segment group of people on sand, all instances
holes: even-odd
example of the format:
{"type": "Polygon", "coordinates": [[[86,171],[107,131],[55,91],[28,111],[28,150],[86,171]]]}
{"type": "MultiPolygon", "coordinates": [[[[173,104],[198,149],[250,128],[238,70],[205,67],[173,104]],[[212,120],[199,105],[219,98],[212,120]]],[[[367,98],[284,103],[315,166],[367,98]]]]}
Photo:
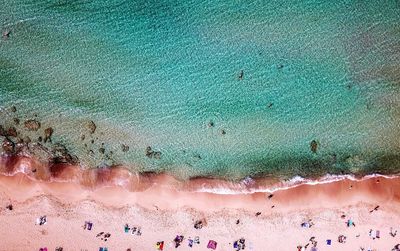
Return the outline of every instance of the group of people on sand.
{"type": "MultiPolygon", "coordinates": [[[[313,251],[318,251],[317,247],[318,243],[315,236],[311,237],[306,245],[297,245],[297,251],[304,251],[308,250],[313,251]]],[[[141,227],[135,226],[129,226],[129,224],[125,224],[123,229],[125,233],[133,232],[132,234],[140,236],[141,234],[141,227]]],[[[237,251],[244,250],[246,246],[246,241],[243,237],[233,242],[233,248],[237,251]]],[[[182,235],[176,235],[172,242],[175,248],[180,247],[186,238],[182,235]]],[[[200,236],[195,236],[194,238],[188,237],[187,240],[187,245],[191,248],[195,245],[200,245],[200,236]]],[[[205,219],[194,221],[193,227],[198,230],[202,229],[207,223],[205,219]]],[[[101,232],[95,236],[106,242],[111,237],[111,233],[101,232]]],[[[371,229],[368,234],[374,240],[380,238],[380,231],[371,229]]],[[[36,224],[41,226],[47,223],[47,216],[43,215],[36,219],[36,224]]],[[[90,231],[95,227],[92,221],[85,221],[82,229],[90,231]]],[[[311,218],[302,222],[301,225],[302,228],[311,228],[314,224],[311,218]]],[[[206,247],[213,250],[217,249],[217,242],[213,240],[209,240],[206,247]]],[[[342,234],[337,237],[337,243],[346,243],[347,237],[342,234]]],[[[164,241],[158,241],[155,246],[157,250],[164,250],[164,241]]],[[[353,220],[349,219],[345,222],[347,227],[354,227],[356,226],[353,220]]],[[[391,237],[396,237],[398,231],[391,227],[389,233],[391,237]]],[[[359,251],[373,251],[375,249],[360,247],[359,251]]],[[[398,244],[393,247],[392,251],[400,251],[400,244],[398,244]]],[[[98,251],[108,251],[107,247],[100,247],[98,251]]],[[[332,244],[332,240],[328,239],[326,242],[327,246],[332,244]]],[[[40,251],[45,251],[49,250],[45,247],[38,250],[40,251]]],[[[62,251],[63,247],[57,247],[56,251],[62,251]]],[[[340,217],[345,219],[345,214],[340,217]]],[[[360,235],[355,236],[359,237],[360,235]]],[[[130,251],[130,249],[126,250],[130,251]]]]}
{"type": "MultiPolygon", "coordinates": [[[[297,251],[304,251],[308,250],[308,249],[311,244],[311,251],[317,251],[317,242],[315,237],[311,237],[306,245],[298,245],[297,247],[297,251]]],[[[369,231],[369,237],[375,240],[380,238],[380,231],[371,229],[369,231]]],[[[301,222],[301,226],[303,228],[311,228],[314,224],[310,218],[309,220],[301,222]]],[[[340,234],[337,239],[337,242],[342,244],[346,243],[347,237],[346,235],[340,234]]],[[[349,227],[354,227],[356,226],[355,222],[351,219],[346,220],[346,226],[349,227]]],[[[397,234],[397,230],[395,230],[391,227],[389,232],[390,236],[395,237],[397,234]]],[[[375,249],[360,247],[359,251],[375,251],[375,249]]],[[[396,244],[392,251],[400,251],[400,244],[396,244]]],[[[327,245],[331,245],[333,241],[329,239],[325,241],[327,245]]],[[[379,205],[372,210],[370,211],[376,211],[379,207],[379,205]]],[[[344,219],[346,218],[346,215],[342,215],[341,218],[344,219]]],[[[357,238],[361,235],[356,235],[357,238]]]]}

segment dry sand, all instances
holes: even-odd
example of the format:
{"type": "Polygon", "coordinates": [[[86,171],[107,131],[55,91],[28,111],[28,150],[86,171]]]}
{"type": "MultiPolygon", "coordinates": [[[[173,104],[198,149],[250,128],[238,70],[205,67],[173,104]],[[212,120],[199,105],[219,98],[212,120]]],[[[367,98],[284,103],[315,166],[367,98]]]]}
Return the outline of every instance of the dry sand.
{"type": "MultiPolygon", "coordinates": [[[[108,250],[157,250],[155,244],[159,241],[165,241],[164,250],[209,250],[205,247],[210,239],[217,241],[217,250],[234,250],[232,242],[242,237],[246,239],[246,250],[277,250],[282,251],[296,250],[298,245],[305,246],[314,235],[318,250],[360,250],[360,247],[382,250],[390,250],[400,242],[400,233],[394,237],[389,234],[390,228],[400,230],[400,178],[376,177],[360,181],[346,180],[316,185],[301,185],[290,189],[275,191],[272,198],[268,198],[269,193],[260,193],[229,195],[195,192],[195,187],[204,186],[207,180],[197,180],[183,183],[165,175],[135,176],[121,168],[98,172],[88,171],[83,172],[75,167],[60,166],[49,168],[28,158],[21,157],[0,160],[0,195],[2,204],[0,210],[0,250],[39,250],[42,246],[54,251],[56,247],[63,247],[63,250],[99,250],[99,247],[108,247],[108,250]],[[124,232],[125,223],[141,228],[142,236],[134,235],[124,232]],[[173,245],[173,240],[178,233],[186,237],[181,246],[176,249],[173,245]],[[195,244],[192,249],[188,247],[188,237],[200,236],[200,244],[195,244]],[[36,217],[47,215],[47,225],[35,225],[36,217]],[[193,225],[195,220],[205,219],[206,223],[201,229],[195,229],[193,225]],[[369,236],[369,229],[380,230],[380,239],[374,239],[369,236]],[[106,242],[95,236],[100,232],[110,233],[111,237],[106,242]],[[301,223],[311,218],[314,225],[310,228],[301,228],[301,223]],[[83,229],[83,225],[88,219],[95,225],[91,231],[83,229]],[[346,243],[340,243],[336,240],[341,233],[347,237],[346,243]],[[355,222],[356,227],[347,227],[346,222],[349,218],[355,222]],[[8,204],[13,204],[13,211],[6,208],[8,204]],[[325,244],[327,239],[332,239],[332,245],[325,244]],[[369,212],[379,205],[378,211],[369,212]],[[257,211],[262,213],[256,216],[257,211]]],[[[208,182],[216,185],[215,179],[208,182]]],[[[310,244],[307,250],[312,250],[310,244]]]]}

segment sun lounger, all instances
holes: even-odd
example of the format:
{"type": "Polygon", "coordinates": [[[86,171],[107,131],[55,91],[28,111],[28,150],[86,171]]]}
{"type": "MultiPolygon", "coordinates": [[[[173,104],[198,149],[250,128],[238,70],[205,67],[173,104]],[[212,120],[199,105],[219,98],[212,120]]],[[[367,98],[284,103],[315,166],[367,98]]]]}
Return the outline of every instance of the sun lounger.
{"type": "Polygon", "coordinates": [[[380,238],[380,231],[378,230],[376,230],[376,238],[380,238]]]}

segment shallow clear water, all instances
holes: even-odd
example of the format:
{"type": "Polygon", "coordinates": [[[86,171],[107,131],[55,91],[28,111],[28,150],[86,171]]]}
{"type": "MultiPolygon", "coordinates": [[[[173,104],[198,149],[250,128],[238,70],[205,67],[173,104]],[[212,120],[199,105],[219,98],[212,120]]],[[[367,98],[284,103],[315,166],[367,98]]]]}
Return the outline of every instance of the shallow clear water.
{"type": "MultiPolygon", "coordinates": [[[[53,142],[62,142],[79,158],[83,166],[92,167],[104,165],[123,164],[137,171],[167,171],[180,177],[207,176],[238,178],[249,176],[318,176],[328,173],[398,173],[400,168],[400,5],[398,1],[237,1],[66,1],[5,1],[0,11],[0,26],[3,31],[11,30],[10,36],[0,41],[0,100],[2,124],[9,125],[16,115],[22,120],[38,116],[43,128],[50,126],[54,128],[53,142]],[[145,157],[146,146],[162,153],[161,159],[145,157]],[[83,124],[92,119],[97,125],[97,131],[91,136],[83,124]],[[311,153],[310,143],[313,139],[319,143],[317,153],[311,153]],[[8,110],[13,104],[19,109],[15,115],[8,110]],[[129,144],[129,152],[122,152],[121,144],[129,144]],[[106,154],[98,152],[103,142],[106,154]],[[210,128],[206,125],[211,121],[215,124],[210,128]],[[243,69],[243,79],[238,78],[243,69]]],[[[37,136],[18,125],[17,130],[23,135],[37,136]]]]}

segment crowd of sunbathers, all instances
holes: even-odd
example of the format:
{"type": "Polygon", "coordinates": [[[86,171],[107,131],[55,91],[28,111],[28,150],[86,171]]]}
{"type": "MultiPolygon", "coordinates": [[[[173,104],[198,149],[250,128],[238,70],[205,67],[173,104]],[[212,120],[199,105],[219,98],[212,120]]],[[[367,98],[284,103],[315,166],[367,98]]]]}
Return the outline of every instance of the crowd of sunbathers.
{"type": "MultiPolygon", "coordinates": [[[[318,251],[317,246],[318,243],[315,237],[311,237],[306,245],[297,245],[297,251],[306,251],[310,246],[310,251],[318,251]]],[[[142,234],[140,226],[131,226],[128,224],[124,224],[124,232],[134,235],[141,236],[142,234]]],[[[244,250],[246,246],[245,239],[241,238],[233,242],[233,248],[237,251],[244,250]]],[[[187,245],[191,248],[195,245],[200,245],[200,240],[199,236],[195,236],[194,238],[190,237],[187,238],[187,245]]],[[[173,239],[174,247],[176,248],[180,247],[186,238],[182,235],[178,235],[173,239]]],[[[106,242],[111,237],[110,233],[101,231],[95,236],[106,242]]],[[[369,231],[369,237],[375,240],[380,238],[380,231],[371,229],[369,231]]],[[[45,215],[36,219],[36,224],[41,226],[47,224],[47,216],[45,215]]],[[[194,224],[194,229],[201,229],[206,223],[205,219],[197,220],[194,224]]],[[[311,219],[309,219],[301,223],[301,227],[306,228],[311,228],[314,224],[311,219]]],[[[85,221],[83,228],[85,230],[91,231],[95,225],[90,221],[85,221]]],[[[206,247],[215,250],[217,247],[217,242],[213,240],[209,240],[206,247]]],[[[163,241],[158,241],[155,246],[157,250],[163,250],[165,245],[163,241]]],[[[337,239],[338,243],[346,243],[347,237],[344,235],[339,235],[337,239]]],[[[355,222],[349,218],[346,222],[347,227],[355,227],[355,222]]],[[[394,238],[397,234],[397,230],[390,228],[389,234],[394,238]]],[[[360,247],[359,251],[374,251],[374,249],[360,247]]],[[[400,244],[398,244],[393,247],[392,251],[400,251],[400,244]]],[[[108,247],[100,247],[98,251],[108,251],[108,247]]],[[[327,246],[332,244],[332,240],[328,239],[326,242],[327,246]]],[[[39,251],[48,251],[47,247],[39,248],[39,251]]],[[[63,251],[63,247],[57,247],[54,251],[63,251]]],[[[340,217],[344,218],[345,214],[340,217]]],[[[131,249],[127,249],[127,251],[131,251],[131,249]]],[[[355,236],[359,237],[360,235],[355,236]]]]}
{"type": "MultiPolygon", "coordinates": [[[[305,245],[298,245],[297,248],[298,251],[304,251],[308,250],[308,248],[311,244],[311,251],[318,251],[317,247],[317,243],[318,243],[315,238],[316,237],[311,237],[309,241],[310,242],[305,245]]],[[[380,230],[376,230],[370,229],[368,233],[369,237],[373,239],[373,240],[378,239],[380,239],[380,230]]],[[[308,220],[301,223],[301,227],[306,228],[310,228],[313,224],[311,219],[308,220]]],[[[337,239],[338,243],[346,243],[347,238],[344,234],[340,234],[337,239]]],[[[354,227],[356,226],[353,220],[349,219],[346,222],[347,227],[354,227]]],[[[397,236],[397,231],[392,228],[390,228],[390,230],[389,234],[393,237],[397,236]]],[[[360,247],[359,251],[376,251],[375,249],[360,247]]],[[[400,251],[400,244],[396,244],[392,250],[393,251],[400,251]]],[[[332,241],[333,240],[329,239],[325,241],[327,245],[332,245],[332,241]]],[[[378,206],[371,210],[371,212],[375,211],[380,207],[378,206]]],[[[343,214],[340,218],[344,219],[347,217],[343,214]]],[[[361,236],[359,234],[355,236],[357,237],[361,236]]]]}

